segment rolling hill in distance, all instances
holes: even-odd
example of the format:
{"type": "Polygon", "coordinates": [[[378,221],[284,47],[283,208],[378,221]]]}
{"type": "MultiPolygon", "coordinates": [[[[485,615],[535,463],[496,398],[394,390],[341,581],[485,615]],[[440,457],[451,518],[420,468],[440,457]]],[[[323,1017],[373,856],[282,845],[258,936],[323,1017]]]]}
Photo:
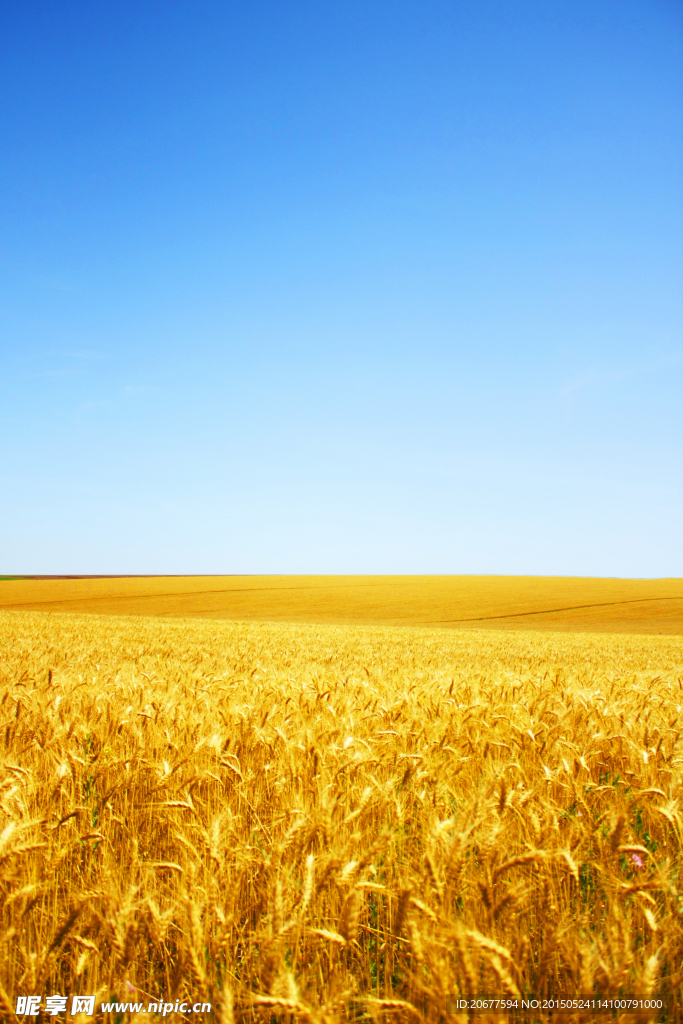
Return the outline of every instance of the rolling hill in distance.
{"type": "Polygon", "coordinates": [[[183,617],[299,623],[421,626],[531,630],[683,634],[683,579],[636,579],[557,577],[468,576],[332,576],[260,575],[256,576],[20,577],[0,579],[0,610],[90,613],[106,615],[183,617]]]}

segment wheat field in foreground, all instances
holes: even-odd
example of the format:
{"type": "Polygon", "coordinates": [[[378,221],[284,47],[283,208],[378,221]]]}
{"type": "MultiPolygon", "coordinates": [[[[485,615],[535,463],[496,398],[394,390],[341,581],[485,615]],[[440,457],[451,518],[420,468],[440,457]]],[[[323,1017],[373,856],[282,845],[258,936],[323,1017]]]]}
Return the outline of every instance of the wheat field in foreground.
{"type": "MultiPolygon", "coordinates": [[[[11,1020],[20,993],[97,994],[97,1000],[203,1000],[222,1024],[299,1020],[315,1022],[467,1020],[453,1011],[455,998],[479,995],[547,997],[658,995],[670,999],[666,1020],[683,1021],[683,911],[680,714],[683,701],[683,641],[681,637],[271,624],[8,612],[0,613],[0,900],[0,1010],[11,1020]]],[[[562,1020],[609,1020],[586,1011],[562,1020]]]]}

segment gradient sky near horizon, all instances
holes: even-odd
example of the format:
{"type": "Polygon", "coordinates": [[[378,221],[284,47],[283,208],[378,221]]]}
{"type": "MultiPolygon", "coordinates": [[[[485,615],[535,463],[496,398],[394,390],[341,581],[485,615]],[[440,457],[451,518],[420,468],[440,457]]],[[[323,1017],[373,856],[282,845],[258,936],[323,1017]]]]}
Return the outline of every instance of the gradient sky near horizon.
{"type": "Polygon", "coordinates": [[[478,573],[683,577],[683,8],[675,0],[132,0],[28,0],[3,4],[0,24],[0,573],[478,573]]]}

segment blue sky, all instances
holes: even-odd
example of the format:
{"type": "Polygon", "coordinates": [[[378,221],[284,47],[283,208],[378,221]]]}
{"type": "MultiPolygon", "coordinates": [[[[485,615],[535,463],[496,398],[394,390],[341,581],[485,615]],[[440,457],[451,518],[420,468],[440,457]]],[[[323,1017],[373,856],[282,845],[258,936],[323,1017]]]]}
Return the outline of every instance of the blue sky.
{"type": "Polygon", "coordinates": [[[181,0],[30,0],[3,5],[0,24],[0,571],[7,573],[152,573],[367,572],[683,576],[683,10],[675,0],[296,0],[292,2],[181,0]]]}

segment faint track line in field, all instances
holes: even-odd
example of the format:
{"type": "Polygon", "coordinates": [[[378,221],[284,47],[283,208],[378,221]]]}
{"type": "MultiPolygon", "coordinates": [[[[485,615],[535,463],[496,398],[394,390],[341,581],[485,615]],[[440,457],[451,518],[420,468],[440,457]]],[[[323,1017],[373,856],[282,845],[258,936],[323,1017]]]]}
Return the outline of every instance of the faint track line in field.
{"type": "Polygon", "coordinates": [[[459,622],[482,621],[549,614],[568,611],[613,606],[617,606],[636,603],[671,601],[683,601],[683,595],[678,596],[626,599],[621,601],[605,602],[553,608],[512,613],[464,618],[442,620],[438,622],[459,622]]]}
{"type": "MultiPolygon", "coordinates": [[[[154,599],[162,600],[172,598],[185,598],[195,596],[199,596],[227,594],[242,594],[247,595],[268,592],[309,591],[323,591],[328,587],[298,586],[300,587],[267,587],[218,589],[136,594],[124,594],[90,595],[73,598],[42,598],[26,602],[0,606],[10,610],[30,610],[37,604],[77,604],[85,602],[120,601],[138,601],[154,599]]],[[[368,583],[366,584],[342,584],[329,588],[336,590],[391,586],[401,586],[401,584],[368,583]]],[[[141,577],[92,577],[97,579],[106,578],[126,578],[137,579],[141,577]]]]}

